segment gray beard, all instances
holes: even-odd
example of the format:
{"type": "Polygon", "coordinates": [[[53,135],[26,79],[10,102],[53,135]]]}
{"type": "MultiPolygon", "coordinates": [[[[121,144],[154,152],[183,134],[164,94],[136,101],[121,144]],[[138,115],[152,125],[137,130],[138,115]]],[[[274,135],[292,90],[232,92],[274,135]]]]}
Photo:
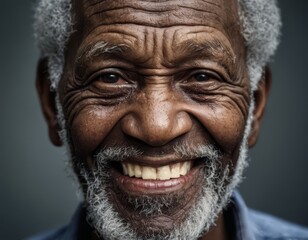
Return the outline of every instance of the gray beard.
{"type": "MultiPolygon", "coordinates": [[[[247,145],[253,117],[254,103],[253,97],[251,97],[249,112],[242,141],[238,161],[233,176],[229,176],[230,166],[228,164],[222,172],[220,158],[218,152],[213,146],[199,146],[196,148],[175,147],[175,151],[183,157],[203,157],[206,161],[206,168],[204,168],[204,173],[203,186],[200,191],[200,195],[184,221],[179,224],[171,231],[163,231],[153,233],[150,229],[145,231],[142,235],[138,234],[129,223],[123,219],[115,209],[110,199],[107,188],[110,181],[112,181],[110,174],[110,161],[120,161],[124,158],[141,153],[136,149],[130,148],[112,148],[104,149],[97,154],[96,159],[96,167],[90,171],[81,164],[79,169],[81,177],[86,180],[87,189],[85,196],[88,207],[88,221],[101,237],[107,240],[113,240],[132,239],[141,240],[145,239],[154,240],[158,239],[169,240],[196,240],[214,226],[218,215],[228,203],[233,191],[241,181],[244,170],[248,165],[247,159],[248,145],[247,145]]],[[[149,215],[158,214],[165,208],[172,206],[179,199],[166,197],[156,198],[152,198],[147,196],[143,198],[129,198],[130,204],[134,205],[136,210],[141,214],[149,215]]],[[[69,153],[69,143],[66,138],[66,130],[63,126],[61,135],[69,153]]],[[[59,117],[63,111],[60,104],[58,104],[59,117]]],[[[63,118],[59,118],[61,119],[64,126],[63,118]]]]}
{"type": "MultiPolygon", "coordinates": [[[[153,232],[150,225],[147,227],[142,235],[134,230],[132,226],[115,211],[112,203],[111,203],[107,189],[111,179],[108,160],[97,156],[96,160],[97,164],[94,170],[90,172],[83,168],[81,172],[86,181],[88,187],[86,195],[86,200],[88,207],[88,220],[92,226],[97,231],[99,235],[105,239],[134,239],[138,240],[147,239],[164,239],[168,240],[175,239],[197,239],[204,231],[208,231],[210,227],[214,224],[218,214],[224,205],[221,202],[226,191],[226,182],[229,178],[229,167],[225,169],[222,175],[220,173],[220,163],[217,155],[214,149],[215,158],[209,158],[205,157],[206,165],[204,172],[203,186],[200,192],[200,196],[193,208],[183,222],[182,222],[171,231],[166,231],[163,229],[159,232],[153,232]]],[[[134,206],[138,214],[142,214],[150,217],[159,214],[169,207],[174,206],[180,199],[173,196],[159,197],[154,197],[146,196],[141,198],[133,197],[129,198],[129,203],[134,206]]],[[[213,147],[203,146],[202,149],[210,149],[213,147]]],[[[111,148],[107,150],[111,153],[111,148]]],[[[119,152],[119,148],[115,151],[119,152]]]]}

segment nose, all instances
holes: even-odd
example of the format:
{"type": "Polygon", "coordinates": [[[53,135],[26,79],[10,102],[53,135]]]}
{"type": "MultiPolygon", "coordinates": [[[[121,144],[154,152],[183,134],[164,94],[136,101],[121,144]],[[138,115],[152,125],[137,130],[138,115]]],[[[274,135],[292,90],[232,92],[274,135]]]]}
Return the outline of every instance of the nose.
{"type": "Polygon", "coordinates": [[[142,141],[151,146],[162,146],[183,135],[189,132],[192,127],[192,121],[190,116],[181,105],[181,103],[175,98],[170,89],[162,87],[153,87],[143,93],[133,104],[132,110],[122,118],[121,123],[122,130],[125,134],[142,141]]]}

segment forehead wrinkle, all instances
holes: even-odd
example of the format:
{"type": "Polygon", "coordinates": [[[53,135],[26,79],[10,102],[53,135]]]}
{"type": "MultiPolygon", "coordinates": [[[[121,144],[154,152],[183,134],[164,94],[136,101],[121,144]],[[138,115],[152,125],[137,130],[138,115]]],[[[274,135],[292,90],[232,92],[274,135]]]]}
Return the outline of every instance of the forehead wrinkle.
{"type": "Polygon", "coordinates": [[[220,5],[216,3],[217,1],[216,2],[212,2],[207,0],[201,0],[202,2],[213,5],[219,8],[222,8],[221,5],[220,5]]]}
{"type": "Polygon", "coordinates": [[[199,12],[203,12],[216,15],[218,17],[220,17],[218,13],[211,11],[203,9],[197,8],[197,7],[182,5],[181,6],[179,3],[178,8],[181,8],[193,10],[199,12]]]}
{"type": "Polygon", "coordinates": [[[178,30],[173,31],[169,30],[164,30],[162,35],[162,39],[164,39],[162,49],[162,54],[164,57],[164,61],[162,64],[163,66],[168,67],[172,67],[172,64],[170,60],[169,56],[172,56],[172,48],[170,47],[174,41],[175,36],[175,32],[178,30]],[[169,36],[168,38],[168,34],[170,36],[171,34],[171,39],[169,36]]]}
{"type": "Polygon", "coordinates": [[[96,15],[102,15],[107,12],[113,12],[111,11],[117,12],[115,11],[120,10],[124,12],[122,14],[133,12],[143,12],[149,14],[162,14],[160,13],[172,14],[172,12],[183,9],[191,10],[202,13],[206,13],[216,15],[217,18],[221,17],[220,16],[218,13],[208,10],[196,8],[196,7],[189,6],[178,4],[178,5],[157,10],[151,10],[138,7],[129,6],[125,6],[117,7],[101,10],[93,11],[93,13],[85,16],[89,18],[92,17],[96,15]]]}
{"type": "MultiPolygon", "coordinates": [[[[197,1],[178,0],[174,1],[175,0],[167,1],[147,1],[143,0],[143,1],[138,0],[132,1],[115,1],[117,0],[107,1],[95,1],[94,3],[86,4],[90,1],[86,1],[84,4],[86,9],[89,13],[88,17],[92,15],[93,13],[98,12],[94,9],[103,9],[102,11],[114,10],[124,8],[130,8],[138,10],[143,10],[151,12],[166,12],[174,10],[179,9],[179,7],[190,7],[197,10],[201,10],[203,6],[200,4],[206,4],[219,9],[223,8],[215,2],[201,0],[198,4],[197,1]],[[199,8],[193,7],[191,2],[199,8]]],[[[206,10],[203,8],[204,12],[206,10]]]]}
{"type": "Polygon", "coordinates": [[[99,9],[86,16],[87,17],[92,17],[99,14],[100,15],[107,12],[113,12],[111,11],[117,12],[117,10],[121,10],[123,11],[122,15],[123,14],[135,11],[136,12],[146,12],[149,14],[155,14],[160,13],[158,14],[165,13],[169,13],[179,8],[177,7],[170,8],[166,8],[159,10],[152,10],[144,9],[139,7],[127,6],[120,6],[122,7],[117,7],[101,10],[99,9]]]}
{"type": "MultiPolygon", "coordinates": [[[[119,8],[111,10],[102,11],[98,11],[87,17],[88,18],[95,18],[99,19],[102,18],[106,18],[106,23],[101,22],[99,25],[107,25],[112,23],[115,24],[127,24],[146,25],[154,27],[159,27],[163,28],[165,27],[174,26],[177,24],[181,25],[183,16],[187,18],[191,18],[197,14],[203,14],[199,19],[205,19],[210,17],[206,15],[212,15],[215,17],[211,20],[217,24],[223,23],[223,20],[221,19],[221,15],[214,12],[203,10],[195,9],[187,7],[185,8],[192,10],[189,12],[184,12],[176,11],[176,9],[172,10],[160,11],[155,12],[153,11],[147,11],[130,7],[125,8],[119,8]],[[108,22],[107,19],[111,19],[111,15],[117,16],[115,15],[121,16],[125,15],[129,19],[123,21],[121,18],[113,19],[113,22],[108,22]],[[163,12],[166,15],[162,15],[163,12]]],[[[191,21],[193,22],[185,23],[185,25],[192,25],[192,26],[196,25],[195,21],[191,21]]]]}
{"type": "Polygon", "coordinates": [[[195,0],[197,1],[166,1],[162,2],[134,1],[101,1],[81,7],[85,23],[88,23],[92,27],[97,27],[98,25],[119,24],[132,24],[149,26],[161,28],[179,25],[185,25],[190,26],[207,24],[214,25],[219,25],[226,20],[224,16],[224,7],[210,1],[195,0]],[[183,22],[183,18],[187,20],[183,22]]]}

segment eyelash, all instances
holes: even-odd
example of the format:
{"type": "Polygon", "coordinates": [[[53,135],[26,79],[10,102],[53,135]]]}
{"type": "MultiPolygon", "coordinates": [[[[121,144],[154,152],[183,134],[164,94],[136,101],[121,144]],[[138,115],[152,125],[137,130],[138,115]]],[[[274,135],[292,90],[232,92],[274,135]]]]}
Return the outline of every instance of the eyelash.
{"type": "Polygon", "coordinates": [[[202,81],[198,81],[196,78],[196,75],[201,74],[203,74],[207,76],[208,78],[208,80],[203,81],[206,82],[212,79],[219,81],[223,81],[223,77],[219,76],[221,75],[217,73],[212,71],[200,69],[199,69],[191,71],[187,76],[185,76],[186,74],[185,73],[180,75],[180,79],[184,79],[182,81],[182,83],[194,82],[198,82],[202,84],[202,81]],[[194,81],[192,81],[190,80],[194,78],[195,78],[194,81]]]}
{"type": "MultiPolygon", "coordinates": [[[[124,74],[118,70],[114,68],[110,68],[112,69],[105,69],[97,72],[93,74],[88,78],[87,79],[86,84],[88,84],[94,81],[97,81],[100,77],[108,75],[114,75],[119,77],[119,79],[123,79],[124,81],[129,82],[127,76],[124,76],[124,74]]],[[[106,84],[108,84],[107,82],[106,84]]]]}

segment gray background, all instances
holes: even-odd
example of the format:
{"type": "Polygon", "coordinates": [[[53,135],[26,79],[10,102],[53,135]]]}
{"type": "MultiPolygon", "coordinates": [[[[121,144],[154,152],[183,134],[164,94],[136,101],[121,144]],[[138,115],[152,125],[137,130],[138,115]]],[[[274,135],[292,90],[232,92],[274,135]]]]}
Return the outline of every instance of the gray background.
{"type": "MultiPolygon", "coordinates": [[[[16,0],[2,0],[0,11],[0,49],[1,91],[0,97],[1,111],[0,137],[1,141],[0,184],[1,193],[0,202],[0,240],[21,239],[36,232],[65,223],[69,220],[77,204],[77,200],[72,181],[66,175],[65,171],[63,149],[54,148],[49,141],[47,134],[47,129],[40,111],[34,85],[36,61],[39,54],[34,46],[31,25],[32,1],[16,0]]],[[[244,182],[241,186],[241,191],[250,206],[308,226],[308,180],[307,133],[308,115],[307,100],[308,78],[307,80],[308,34],[307,28],[308,22],[308,1],[304,0],[291,1],[287,0],[280,0],[284,24],[282,42],[275,60],[272,64],[273,76],[273,84],[260,138],[258,144],[252,152],[252,160],[244,182]]]]}

